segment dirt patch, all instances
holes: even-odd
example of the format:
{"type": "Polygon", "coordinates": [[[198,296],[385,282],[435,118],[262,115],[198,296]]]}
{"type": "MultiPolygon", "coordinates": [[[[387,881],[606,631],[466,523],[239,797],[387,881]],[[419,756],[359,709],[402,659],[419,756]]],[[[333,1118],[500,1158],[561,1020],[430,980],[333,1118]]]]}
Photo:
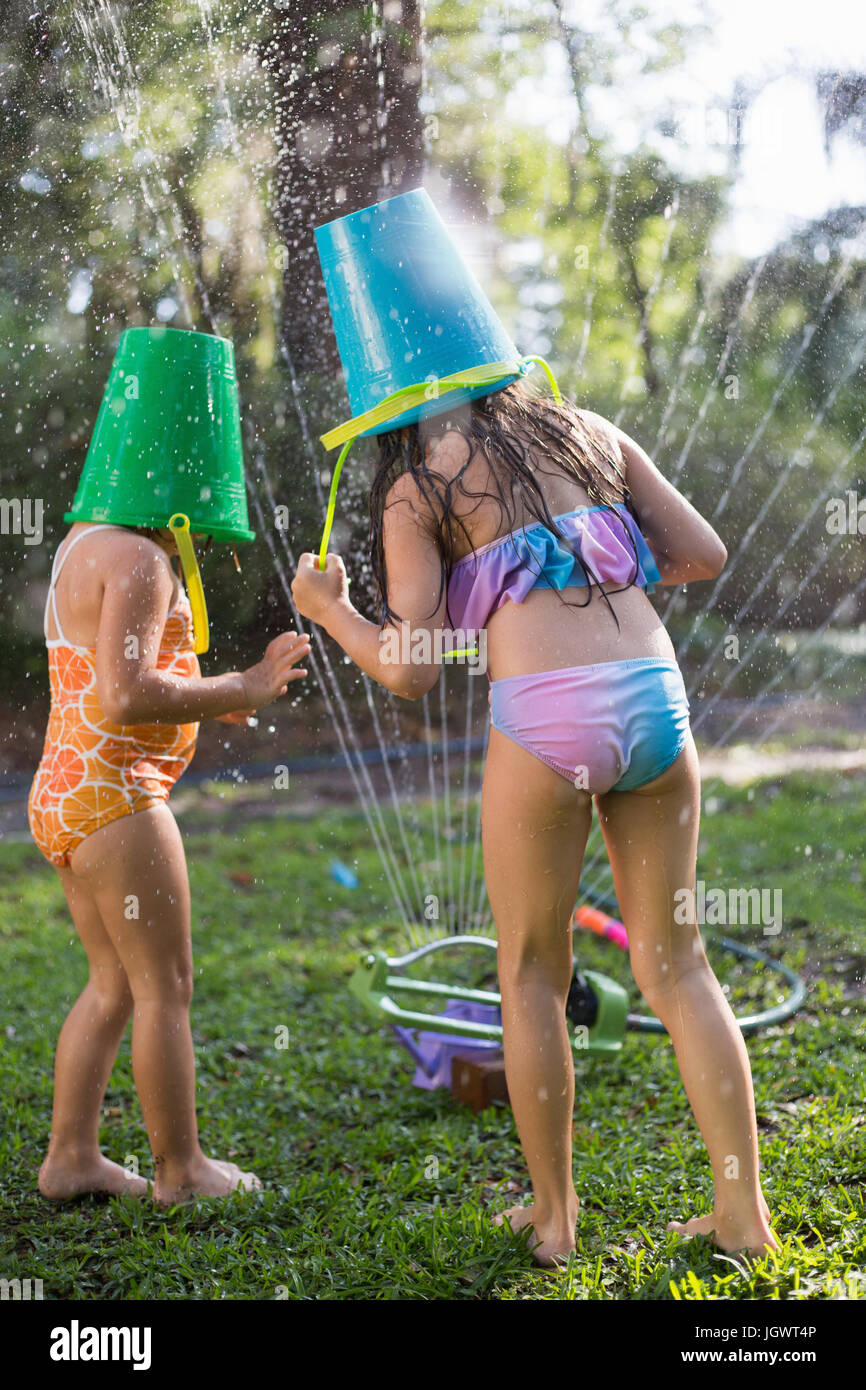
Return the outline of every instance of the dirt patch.
{"type": "Polygon", "coordinates": [[[756,781],[781,777],[800,771],[810,772],[835,770],[845,774],[853,774],[866,769],[866,748],[849,750],[806,748],[769,752],[744,745],[738,745],[722,753],[710,753],[701,756],[701,775],[704,782],[717,778],[732,786],[745,786],[756,781]]]}

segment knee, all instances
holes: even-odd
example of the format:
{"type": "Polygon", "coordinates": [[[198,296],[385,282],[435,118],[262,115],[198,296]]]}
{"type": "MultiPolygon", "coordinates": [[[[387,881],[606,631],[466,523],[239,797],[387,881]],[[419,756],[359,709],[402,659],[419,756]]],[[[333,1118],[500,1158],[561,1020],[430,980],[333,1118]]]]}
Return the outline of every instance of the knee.
{"type": "Polygon", "coordinates": [[[163,962],[159,971],[144,975],[132,981],[132,992],[136,1006],[148,1003],[187,1011],[191,1005],[193,994],[193,970],[191,961],[163,962]]]}
{"type": "Polygon", "coordinates": [[[697,970],[709,969],[700,939],[696,937],[691,950],[676,954],[660,947],[638,946],[632,945],[630,951],[630,962],[636,985],[644,998],[651,1007],[664,1001],[685,977],[697,970]]]}
{"type": "Polygon", "coordinates": [[[91,971],[89,978],[89,986],[95,996],[106,1019],[125,1019],[129,1017],[133,1002],[132,991],[125,971],[120,965],[116,971],[110,972],[105,970],[91,971]]]}
{"type": "Polygon", "coordinates": [[[635,983],[641,995],[654,1012],[658,1013],[658,1005],[670,991],[675,982],[666,965],[646,962],[632,954],[630,960],[635,983]]]}
{"type": "Polygon", "coordinates": [[[181,966],[169,985],[172,1001],[185,1010],[189,1010],[193,997],[194,985],[192,964],[181,966]]]}
{"type": "Polygon", "coordinates": [[[503,994],[513,991],[523,991],[534,988],[547,989],[566,996],[570,985],[573,970],[570,941],[565,949],[552,949],[549,943],[535,943],[530,939],[521,942],[518,947],[506,951],[500,950],[498,969],[500,988],[503,994]]]}

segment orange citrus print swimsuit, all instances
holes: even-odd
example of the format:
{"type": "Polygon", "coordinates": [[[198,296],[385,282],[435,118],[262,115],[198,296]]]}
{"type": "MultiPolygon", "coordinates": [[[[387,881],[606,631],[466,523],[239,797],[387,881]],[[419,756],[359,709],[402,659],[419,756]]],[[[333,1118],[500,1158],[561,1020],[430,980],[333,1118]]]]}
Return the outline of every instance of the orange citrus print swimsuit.
{"type": "MultiPolygon", "coordinates": [[[[192,759],[199,724],[156,724],[123,726],[109,722],[98,701],[94,650],[66,641],[57,614],[55,587],[62,564],[78,540],[99,526],[82,531],[54,559],[45,617],[51,696],[50,714],[43,754],[29,795],[28,814],[32,836],[44,856],[56,866],[68,866],[71,853],[86,837],[117,818],[161,804],[192,759]],[[57,639],[48,639],[49,604],[53,610],[57,639]]],[[[192,616],[188,598],[181,587],[179,598],[167,616],[156,669],[185,677],[197,677],[201,671],[194,651],[192,616]]]]}

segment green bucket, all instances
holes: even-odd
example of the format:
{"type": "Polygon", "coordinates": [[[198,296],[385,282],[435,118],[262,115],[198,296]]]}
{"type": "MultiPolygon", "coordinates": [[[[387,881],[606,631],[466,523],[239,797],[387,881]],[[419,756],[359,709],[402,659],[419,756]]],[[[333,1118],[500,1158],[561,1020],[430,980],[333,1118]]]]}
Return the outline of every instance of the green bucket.
{"type": "Polygon", "coordinates": [[[67,522],[98,522],[167,530],[171,516],[181,513],[189,518],[189,530],[231,543],[254,540],[255,533],[249,529],[234,354],[230,340],[192,331],[156,327],[127,329],[121,337],[101,405],[72,509],[64,515],[67,522]]]}

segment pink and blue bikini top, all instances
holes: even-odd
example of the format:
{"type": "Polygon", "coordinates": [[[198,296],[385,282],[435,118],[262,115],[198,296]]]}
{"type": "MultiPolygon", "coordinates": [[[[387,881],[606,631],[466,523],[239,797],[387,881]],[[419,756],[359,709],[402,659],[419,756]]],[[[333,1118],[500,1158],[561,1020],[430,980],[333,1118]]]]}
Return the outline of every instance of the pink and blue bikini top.
{"type": "Polygon", "coordinates": [[[452,625],[465,631],[483,628],[491,615],[509,601],[521,604],[532,589],[543,588],[560,590],[596,582],[633,584],[652,591],[652,586],[662,580],[647,542],[624,503],[608,507],[583,507],[553,517],[569,544],[565,544],[542,521],[515,530],[479,548],[454,564],[447,592],[452,625]],[[593,578],[588,579],[583,564],[593,578]]]}

